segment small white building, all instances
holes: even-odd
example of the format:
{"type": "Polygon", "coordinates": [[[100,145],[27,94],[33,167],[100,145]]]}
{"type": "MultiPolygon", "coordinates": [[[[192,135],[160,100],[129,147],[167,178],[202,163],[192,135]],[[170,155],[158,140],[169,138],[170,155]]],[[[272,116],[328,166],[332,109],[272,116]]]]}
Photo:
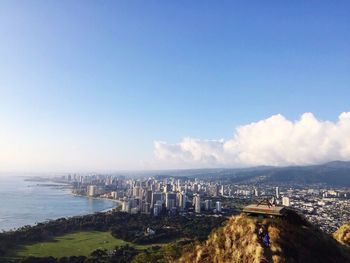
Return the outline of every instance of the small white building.
{"type": "Polygon", "coordinates": [[[289,197],[283,197],[282,200],[282,205],[285,206],[290,206],[290,201],[289,197]]]}

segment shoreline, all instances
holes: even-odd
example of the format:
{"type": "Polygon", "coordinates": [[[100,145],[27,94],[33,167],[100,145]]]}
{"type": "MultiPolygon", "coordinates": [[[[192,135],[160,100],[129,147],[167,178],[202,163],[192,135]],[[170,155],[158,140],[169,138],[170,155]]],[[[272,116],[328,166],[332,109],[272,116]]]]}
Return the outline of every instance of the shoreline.
{"type": "Polygon", "coordinates": [[[89,196],[77,194],[71,193],[74,196],[84,197],[90,199],[102,200],[106,200],[111,201],[117,204],[116,206],[99,211],[98,212],[98,213],[102,213],[110,211],[114,209],[115,208],[117,208],[122,205],[122,202],[120,200],[107,198],[99,197],[89,196]]]}
{"type": "Polygon", "coordinates": [[[119,208],[122,204],[120,200],[97,197],[89,197],[82,195],[76,195],[72,193],[67,184],[65,187],[52,187],[52,181],[47,180],[44,184],[25,180],[28,177],[17,177],[9,179],[7,178],[1,180],[0,183],[4,181],[8,188],[1,189],[0,193],[4,194],[5,198],[0,206],[0,232],[3,231],[7,232],[19,229],[22,227],[27,225],[34,226],[41,222],[43,222],[60,218],[68,218],[76,216],[82,216],[97,213],[106,213],[119,208]],[[24,210],[19,214],[14,212],[11,205],[13,201],[20,200],[24,198],[29,201],[25,202],[21,202],[19,207],[24,210]],[[24,204],[26,204],[38,206],[38,211],[29,210],[24,204]],[[74,201],[74,196],[79,196],[91,199],[89,202],[83,199],[74,201]],[[57,202],[66,204],[56,210],[56,206],[57,202]],[[46,196],[51,196],[53,193],[53,199],[45,201],[46,196]],[[111,201],[110,203],[98,201],[97,200],[111,201]],[[74,204],[78,205],[79,209],[75,209],[74,204]],[[42,209],[47,206],[48,211],[42,209]],[[13,189],[14,192],[10,191],[7,189],[13,189]],[[71,203],[73,204],[73,206],[67,205],[71,203]],[[92,204],[87,203],[92,202],[92,204]]]}
{"type": "MultiPolygon", "coordinates": [[[[122,205],[120,200],[106,198],[96,197],[90,197],[88,196],[75,194],[71,193],[73,196],[84,197],[89,199],[102,200],[108,200],[112,201],[117,204],[116,205],[112,207],[108,208],[98,211],[91,213],[87,213],[75,215],[62,216],[65,218],[69,218],[77,216],[81,216],[90,215],[96,213],[106,213],[112,211],[112,210],[117,208],[122,205]]],[[[22,225],[22,226],[15,227],[10,229],[1,229],[6,232],[11,231],[16,231],[26,225],[22,225]]],[[[33,227],[40,223],[44,222],[48,220],[56,220],[61,217],[56,218],[48,219],[42,221],[31,224],[27,224],[32,227],[33,227]]]]}

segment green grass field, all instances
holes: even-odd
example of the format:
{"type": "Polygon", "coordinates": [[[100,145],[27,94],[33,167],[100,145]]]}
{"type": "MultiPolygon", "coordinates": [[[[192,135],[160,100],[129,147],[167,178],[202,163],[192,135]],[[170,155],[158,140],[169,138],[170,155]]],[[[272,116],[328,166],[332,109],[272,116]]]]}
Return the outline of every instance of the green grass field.
{"type": "MultiPolygon", "coordinates": [[[[93,251],[99,248],[104,249],[110,250],[117,246],[123,245],[129,243],[122,240],[114,238],[109,232],[103,232],[94,231],[90,232],[78,232],[64,235],[64,236],[54,238],[54,239],[46,242],[42,242],[29,245],[20,248],[16,252],[15,257],[19,257],[38,256],[36,257],[52,256],[57,258],[67,256],[81,256],[79,255],[88,256],[93,251]]],[[[137,246],[137,248],[142,248],[141,246],[137,246]]]]}

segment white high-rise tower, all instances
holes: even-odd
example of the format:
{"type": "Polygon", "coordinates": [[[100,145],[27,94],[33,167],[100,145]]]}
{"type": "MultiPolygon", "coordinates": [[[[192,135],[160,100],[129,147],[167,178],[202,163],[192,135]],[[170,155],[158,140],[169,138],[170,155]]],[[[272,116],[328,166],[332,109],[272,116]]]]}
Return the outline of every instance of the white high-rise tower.
{"type": "Polygon", "coordinates": [[[276,198],[279,199],[280,197],[279,191],[279,187],[276,187],[276,198]]]}

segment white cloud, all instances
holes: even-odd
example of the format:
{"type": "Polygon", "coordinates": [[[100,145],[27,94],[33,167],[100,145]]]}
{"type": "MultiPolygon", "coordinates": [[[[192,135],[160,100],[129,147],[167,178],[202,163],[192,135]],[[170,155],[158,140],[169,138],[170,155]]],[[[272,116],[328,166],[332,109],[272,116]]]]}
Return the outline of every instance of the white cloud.
{"type": "Polygon", "coordinates": [[[261,165],[274,165],[278,166],[287,165],[294,165],[313,164],[336,160],[350,160],[350,112],[345,112],[339,115],[338,122],[323,121],[316,119],[312,113],[304,113],[298,121],[291,121],[279,114],[266,119],[236,128],[233,138],[228,140],[206,140],[191,138],[184,138],[181,142],[173,144],[161,141],[154,141],[155,155],[157,160],[161,166],[169,168],[204,167],[218,167],[222,166],[235,167],[261,165]]]}

